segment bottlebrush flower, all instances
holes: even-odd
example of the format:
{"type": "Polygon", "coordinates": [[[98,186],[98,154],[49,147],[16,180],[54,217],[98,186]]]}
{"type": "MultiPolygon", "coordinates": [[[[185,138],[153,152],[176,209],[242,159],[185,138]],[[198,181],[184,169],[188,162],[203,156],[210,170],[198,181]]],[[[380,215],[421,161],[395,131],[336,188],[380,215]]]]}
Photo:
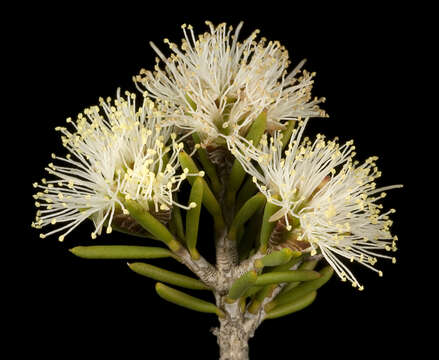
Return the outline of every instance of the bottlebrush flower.
{"type": "Polygon", "coordinates": [[[121,97],[119,91],[113,103],[109,97],[105,102],[102,98],[99,106],[92,106],[79,115],[75,122],[70,118],[66,121],[74,127],[73,133],[65,127],[57,127],[56,130],[61,132],[62,144],[69,152],[65,157],[51,156],[61,164],[57,165],[50,163],[46,170],[54,178],[50,180],[42,179],[41,183],[34,183],[34,187],[41,190],[34,195],[38,209],[36,219],[33,226],[39,229],[51,224],[60,224],[56,229],[40,235],[42,238],[55,233],[62,233],[59,237],[60,242],[75,228],[86,219],[92,219],[95,227],[92,238],[101,233],[103,226],[107,226],[107,234],[112,231],[111,223],[116,213],[128,214],[123,204],[123,197],[137,200],[148,211],[152,205],[154,211],[167,210],[173,205],[189,208],[175,202],[172,195],[179,187],[182,181],[189,175],[187,169],[177,175],[179,166],[177,157],[182,145],[177,143],[175,134],[171,133],[172,129],[161,122],[161,112],[150,99],[144,98],[142,105],[137,109],[134,94],[126,93],[126,99],[121,97]]]}
{"type": "Polygon", "coordinates": [[[385,190],[402,187],[398,185],[376,188],[375,180],[382,175],[376,166],[377,157],[371,157],[361,164],[353,159],[355,154],[352,140],[340,146],[337,140],[328,141],[320,134],[313,142],[306,138],[301,141],[307,120],[296,127],[283,156],[281,133],[277,131],[268,139],[266,135],[257,149],[251,144],[239,143],[233,151],[246,171],[253,176],[253,180],[261,192],[267,197],[267,201],[278,206],[279,210],[271,217],[270,222],[279,220],[285,224],[288,233],[281,244],[274,242],[278,246],[288,246],[315,254],[319,250],[325,258],[343,280],[349,279],[354,286],[362,287],[347,266],[341,261],[340,257],[359,262],[382,275],[382,272],[373,267],[378,257],[396,260],[392,257],[384,254],[380,251],[396,250],[396,237],[391,236],[389,215],[394,209],[381,213],[382,206],[377,202],[386,195],[385,190]]]}
{"type": "Polygon", "coordinates": [[[164,69],[160,68],[159,58],[154,72],[143,70],[134,78],[135,82],[147,91],[148,95],[174,108],[167,115],[168,121],[183,129],[198,133],[205,144],[232,144],[240,136],[244,135],[251,124],[262,111],[267,111],[267,127],[269,131],[283,127],[284,120],[293,120],[299,117],[317,117],[326,115],[317,105],[325,99],[310,98],[314,75],[301,70],[305,61],[300,62],[288,75],[287,70],[290,62],[287,50],[277,41],[256,40],[259,30],[254,31],[245,41],[237,42],[243,22],[240,23],[234,32],[232,27],[227,28],[225,23],[215,26],[207,21],[210,31],[196,37],[192,26],[182,25],[184,38],[180,47],[166,39],[173,54],[168,59],[152,42],[151,45],[165,65],[164,69]]]}

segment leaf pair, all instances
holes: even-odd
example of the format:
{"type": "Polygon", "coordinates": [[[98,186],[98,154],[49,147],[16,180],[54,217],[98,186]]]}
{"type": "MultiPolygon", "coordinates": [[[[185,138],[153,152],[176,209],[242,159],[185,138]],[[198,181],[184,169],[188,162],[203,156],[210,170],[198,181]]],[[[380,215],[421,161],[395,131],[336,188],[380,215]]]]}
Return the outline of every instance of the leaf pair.
{"type": "Polygon", "coordinates": [[[228,295],[228,299],[232,302],[237,300],[247,294],[249,289],[254,286],[259,287],[265,287],[268,285],[275,285],[286,282],[309,281],[320,278],[320,273],[310,270],[298,270],[274,271],[258,275],[256,271],[252,270],[244,274],[236,280],[235,280],[230,289],[228,295]]]}
{"type": "Polygon", "coordinates": [[[293,312],[300,310],[309,305],[313,302],[316,296],[317,292],[316,290],[322,286],[330,279],[333,274],[333,270],[329,265],[320,271],[321,276],[317,279],[300,284],[293,289],[282,293],[269,303],[265,305],[266,318],[269,319],[275,318],[287,315],[293,312]]]}
{"type": "Polygon", "coordinates": [[[195,311],[215,314],[220,317],[225,317],[224,313],[214,304],[209,302],[187,294],[183,292],[170,287],[161,283],[164,282],[190,289],[197,290],[209,290],[209,287],[199,280],[180,274],[169,271],[144,263],[134,263],[128,265],[132,270],[141,275],[160,281],[156,284],[155,289],[160,297],[172,303],[195,311]]]}
{"type": "MultiPolygon", "coordinates": [[[[73,254],[79,257],[87,259],[149,259],[169,257],[176,257],[173,253],[166,249],[157,247],[106,245],[100,246],[80,246],[70,249],[73,254]]],[[[135,262],[128,264],[131,270],[141,275],[160,281],[190,289],[197,290],[209,290],[209,287],[199,280],[194,278],[163,269],[146,263],[135,262]]],[[[166,300],[181,306],[197,311],[217,314],[219,316],[224,316],[223,312],[213,304],[171,288],[161,283],[156,283],[156,290],[159,295],[166,300]]]]}

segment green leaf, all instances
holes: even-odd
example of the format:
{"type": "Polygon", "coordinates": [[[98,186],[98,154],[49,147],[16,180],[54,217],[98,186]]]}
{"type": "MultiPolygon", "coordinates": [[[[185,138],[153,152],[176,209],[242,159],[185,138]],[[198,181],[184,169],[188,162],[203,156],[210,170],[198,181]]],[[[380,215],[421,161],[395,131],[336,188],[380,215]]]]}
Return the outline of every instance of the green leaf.
{"type": "Polygon", "coordinates": [[[130,199],[131,200],[124,199],[124,205],[129,212],[130,215],[145,229],[158,239],[162,241],[174,252],[179,250],[181,246],[180,244],[163,224],[147,211],[139,204],[135,201],[130,199]]]}
{"type": "Polygon", "coordinates": [[[289,262],[293,256],[293,255],[300,256],[301,253],[295,252],[288,248],[283,248],[283,249],[271,253],[255,261],[255,268],[261,269],[267,266],[271,267],[285,264],[289,262]]]}
{"type": "Polygon", "coordinates": [[[269,284],[271,285],[266,285],[262,287],[262,289],[258,292],[257,293],[254,298],[250,304],[248,308],[248,311],[253,314],[257,314],[256,313],[259,309],[261,307],[262,303],[266,297],[270,296],[274,290],[277,286],[277,284],[269,284]]]}
{"type": "Polygon", "coordinates": [[[247,297],[252,297],[261,290],[264,288],[260,286],[251,286],[246,292],[244,296],[247,297]]]}
{"type": "MultiPolygon", "coordinates": [[[[262,287],[260,292],[258,292],[254,298],[249,306],[249,312],[256,313],[259,309],[262,303],[267,296],[271,296],[272,292],[279,284],[270,284],[262,287]]],[[[269,268],[267,273],[272,273],[289,271],[295,265],[302,260],[303,255],[296,256],[298,257],[293,257],[287,262],[281,265],[269,268]]],[[[287,286],[294,284],[298,285],[301,282],[292,282],[287,284],[287,286]]]]}
{"type": "Polygon", "coordinates": [[[280,305],[289,303],[318,289],[326,283],[330,279],[333,274],[333,270],[329,265],[320,271],[321,277],[315,280],[309,281],[302,284],[287,292],[284,292],[280,294],[273,300],[265,306],[265,310],[268,311],[280,305]]]}
{"type": "Polygon", "coordinates": [[[194,290],[209,290],[209,287],[199,280],[194,278],[166,270],[146,263],[137,262],[128,264],[129,268],[140,275],[171,284],[194,290]]]}
{"type": "MultiPolygon", "coordinates": [[[[218,230],[224,227],[224,222],[222,213],[221,208],[218,202],[207,183],[203,178],[202,180],[204,186],[203,193],[203,204],[211,215],[213,216],[215,222],[215,226],[218,230]]],[[[179,159],[182,169],[188,169],[190,173],[200,173],[195,163],[191,157],[185,152],[181,151],[179,154],[179,159]]],[[[195,179],[194,177],[188,177],[188,181],[192,184],[194,183],[195,179]]]]}
{"type": "Polygon", "coordinates": [[[265,319],[272,319],[284,316],[301,310],[312,304],[316,297],[317,293],[315,290],[309,293],[288,303],[286,303],[280,306],[277,306],[271,310],[266,313],[265,319]]]}
{"type": "Polygon", "coordinates": [[[299,269],[302,270],[314,270],[317,265],[319,261],[319,259],[315,260],[315,259],[311,260],[305,261],[300,265],[299,269]]]}
{"type": "Polygon", "coordinates": [[[295,127],[296,121],[297,120],[289,120],[286,128],[282,133],[282,140],[281,138],[282,144],[282,149],[284,149],[287,145],[289,143],[290,139],[295,127]]]}
{"type": "Polygon", "coordinates": [[[301,255],[297,257],[295,257],[296,253],[295,255],[293,251],[293,257],[286,263],[272,268],[266,269],[264,269],[268,272],[280,272],[287,271],[291,270],[292,267],[301,261],[302,261],[303,257],[303,255],[301,255]]]}
{"type": "Polygon", "coordinates": [[[196,110],[197,109],[197,105],[196,104],[187,93],[185,96],[185,98],[192,109],[192,110],[196,110]]]}
{"type": "Polygon", "coordinates": [[[259,233],[261,224],[261,220],[262,216],[260,215],[261,210],[257,211],[247,223],[244,231],[243,238],[239,241],[238,246],[239,260],[241,261],[249,257],[250,252],[258,245],[257,243],[259,239],[259,233]]]}
{"type": "Polygon", "coordinates": [[[256,272],[256,271],[253,270],[246,273],[244,273],[241,277],[236,280],[235,280],[230,289],[228,294],[228,298],[232,302],[240,298],[250,287],[254,285],[256,280],[258,276],[256,272]]]}
{"type": "Polygon", "coordinates": [[[246,180],[241,188],[238,193],[236,204],[236,209],[239,210],[248,199],[255,194],[258,190],[258,189],[255,183],[253,182],[252,177],[248,176],[246,180]]]}
{"type": "Polygon", "coordinates": [[[248,134],[247,132],[246,138],[248,141],[252,141],[254,146],[258,145],[260,140],[266,129],[267,115],[268,114],[264,111],[257,117],[249,129],[248,134]]]}
{"type": "MultiPolygon", "coordinates": [[[[231,207],[234,203],[236,194],[240,187],[245,177],[246,173],[239,161],[235,158],[229,177],[226,196],[226,204],[231,207]]],[[[267,116],[266,112],[262,112],[255,120],[251,126],[246,136],[246,140],[252,141],[254,146],[257,146],[266,128],[266,124],[267,116]]]]}
{"type": "Polygon", "coordinates": [[[275,272],[271,272],[259,275],[254,285],[261,286],[271,284],[277,284],[286,282],[305,281],[309,281],[317,279],[321,276],[319,272],[306,270],[291,270],[293,271],[275,272]]]}
{"type": "MultiPolygon", "coordinates": [[[[260,252],[265,253],[267,248],[268,242],[272,232],[275,226],[276,222],[270,222],[269,220],[272,215],[277,211],[278,211],[280,207],[267,201],[264,211],[261,228],[260,239],[260,252]]],[[[278,198],[278,196],[274,196],[274,198],[278,198]]]]}
{"type": "MultiPolygon", "coordinates": [[[[211,183],[212,189],[215,194],[219,194],[221,191],[221,187],[222,187],[217,174],[216,169],[214,165],[210,160],[207,151],[201,147],[197,149],[198,157],[202,166],[209,178],[211,183]]],[[[194,133],[192,136],[196,144],[200,144],[200,139],[197,133],[194,133]]]]}
{"type": "Polygon", "coordinates": [[[255,212],[261,208],[266,201],[265,195],[258,193],[247,201],[242,207],[236,215],[231,225],[229,233],[228,238],[232,240],[236,240],[237,230],[242,226],[243,226],[246,221],[250,219],[255,212]]]}
{"type": "Polygon", "coordinates": [[[78,257],[89,259],[152,259],[157,258],[174,257],[173,253],[166,249],[158,247],[136,246],[114,245],[100,245],[96,246],[78,246],[68,250],[78,257]]]}
{"type": "Polygon", "coordinates": [[[195,207],[188,210],[186,216],[186,244],[192,258],[197,259],[201,258],[197,250],[196,251],[196,246],[198,235],[199,220],[200,218],[201,205],[203,197],[203,185],[202,178],[198,178],[193,182],[189,200],[190,204],[196,204],[195,207]]]}
{"type": "MultiPolygon", "coordinates": [[[[310,261],[305,261],[299,266],[298,270],[314,270],[319,261],[320,260],[308,260],[310,261]]],[[[299,282],[292,282],[286,285],[281,292],[282,293],[288,292],[289,291],[296,287],[301,283],[299,282]]]]}
{"type": "Polygon", "coordinates": [[[158,282],[155,287],[156,291],[160,297],[170,302],[183,307],[196,311],[206,313],[212,313],[217,315],[220,317],[224,317],[225,315],[217,306],[212,303],[205,301],[189,295],[158,282]]]}
{"type": "Polygon", "coordinates": [[[239,227],[237,233],[237,237],[236,237],[238,244],[241,241],[245,233],[245,228],[246,227],[243,226],[239,227]]]}
{"type": "Polygon", "coordinates": [[[175,228],[176,235],[177,235],[180,240],[185,240],[183,221],[181,213],[181,209],[177,206],[173,206],[172,213],[171,222],[175,228]]]}

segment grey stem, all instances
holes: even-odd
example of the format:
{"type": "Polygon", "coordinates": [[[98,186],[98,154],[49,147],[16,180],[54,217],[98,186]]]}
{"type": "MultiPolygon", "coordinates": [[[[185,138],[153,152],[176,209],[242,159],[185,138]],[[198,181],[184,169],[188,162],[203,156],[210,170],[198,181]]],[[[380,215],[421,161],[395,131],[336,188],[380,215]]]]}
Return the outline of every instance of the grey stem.
{"type": "Polygon", "coordinates": [[[217,288],[218,278],[218,273],[214,266],[213,266],[201,256],[198,260],[192,259],[189,253],[185,248],[181,247],[176,254],[179,260],[184,264],[195,274],[207,285],[213,289],[217,288]]]}
{"type": "Polygon", "coordinates": [[[220,360],[249,360],[249,354],[248,339],[247,334],[243,330],[241,322],[235,322],[228,319],[220,320],[221,324],[219,330],[216,331],[217,339],[218,344],[220,348],[220,360]]]}

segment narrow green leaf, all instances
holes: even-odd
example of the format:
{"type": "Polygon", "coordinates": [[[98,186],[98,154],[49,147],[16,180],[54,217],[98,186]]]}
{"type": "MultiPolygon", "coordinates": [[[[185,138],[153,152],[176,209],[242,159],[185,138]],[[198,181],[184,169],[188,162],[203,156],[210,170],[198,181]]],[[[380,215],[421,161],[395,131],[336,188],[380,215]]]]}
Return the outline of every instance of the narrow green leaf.
{"type": "MultiPolygon", "coordinates": [[[[289,261],[285,264],[274,267],[268,269],[268,272],[282,272],[291,270],[291,268],[302,260],[303,256],[304,255],[301,255],[297,257],[294,257],[289,261]]],[[[283,288],[289,287],[293,288],[301,283],[299,282],[289,282],[291,283],[287,283],[287,285],[283,288]]],[[[265,285],[269,287],[276,286],[278,285],[265,285]]],[[[301,270],[300,268],[299,266],[299,270],[301,270]]]]}
{"type": "Polygon", "coordinates": [[[242,226],[238,228],[237,235],[237,242],[239,243],[242,239],[245,233],[245,229],[244,226],[242,226]]]}
{"type": "Polygon", "coordinates": [[[261,290],[264,288],[261,286],[251,286],[246,292],[244,296],[247,297],[252,297],[261,290]]]}
{"type": "MultiPolygon", "coordinates": [[[[229,177],[228,186],[227,185],[226,203],[231,207],[234,203],[236,194],[240,187],[244,179],[246,173],[239,161],[235,158],[229,177]]],[[[266,112],[262,112],[255,120],[251,126],[246,136],[246,139],[253,142],[254,145],[257,146],[266,128],[266,124],[267,116],[266,112]]]]}
{"type": "Polygon", "coordinates": [[[197,109],[197,105],[191,98],[187,93],[185,96],[185,97],[188,103],[193,110],[196,110],[197,109]]]}
{"type": "Polygon", "coordinates": [[[318,289],[326,283],[330,279],[333,274],[333,270],[329,265],[320,271],[321,277],[315,280],[309,281],[299,285],[290,291],[279,294],[276,298],[266,305],[265,309],[267,312],[273,308],[284,304],[289,303],[318,289]]]}
{"type": "Polygon", "coordinates": [[[261,286],[271,284],[277,284],[286,282],[305,281],[309,281],[314,280],[320,278],[320,273],[318,272],[306,270],[292,270],[294,271],[275,272],[271,272],[259,275],[254,285],[258,285],[261,286]]]}
{"type": "Polygon", "coordinates": [[[233,301],[234,301],[240,298],[250,287],[254,285],[256,280],[258,276],[256,272],[257,271],[252,270],[244,274],[233,283],[230,289],[228,294],[228,298],[233,301]]]}
{"type": "Polygon", "coordinates": [[[268,272],[280,272],[287,271],[291,270],[292,267],[301,261],[302,261],[303,257],[303,255],[301,255],[297,257],[295,257],[296,253],[295,255],[293,251],[293,256],[287,263],[265,270],[268,272]]]}
{"type": "Polygon", "coordinates": [[[186,214],[186,244],[192,258],[199,259],[200,255],[196,249],[196,245],[198,236],[198,230],[200,217],[201,205],[203,197],[203,182],[202,178],[198,178],[193,182],[189,200],[190,204],[195,204],[195,207],[188,210],[186,214]]]}
{"type": "MultiPolygon", "coordinates": [[[[217,174],[216,169],[214,165],[210,160],[207,151],[201,147],[197,149],[198,157],[202,166],[209,178],[211,183],[212,189],[215,194],[219,194],[221,191],[221,187],[222,187],[217,174]]],[[[196,144],[200,144],[200,139],[197,133],[194,133],[192,136],[196,144]]]]}
{"type": "Polygon", "coordinates": [[[294,252],[291,249],[287,248],[283,248],[283,249],[271,253],[255,261],[255,267],[259,269],[261,269],[267,266],[271,267],[285,264],[289,262],[293,256],[294,255],[300,256],[300,253],[294,252]]]}
{"type": "Polygon", "coordinates": [[[243,238],[239,241],[238,246],[239,260],[241,261],[249,257],[251,250],[258,247],[259,235],[260,228],[261,224],[262,215],[261,214],[261,209],[255,213],[251,219],[247,222],[243,236],[243,238]]]}
{"type": "Polygon", "coordinates": [[[156,291],[160,297],[170,302],[183,307],[196,311],[206,313],[212,313],[217,315],[220,317],[224,317],[225,315],[217,306],[212,303],[205,301],[189,295],[158,282],[155,287],[156,291]]]}
{"type": "Polygon", "coordinates": [[[277,284],[269,284],[271,285],[266,285],[262,287],[260,291],[258,292],[257,293],[250,304],[248,308],[248,310],[250,313],[254,314],[258,311],[262,304],[262,303],[266,297],[270,296],[274,290],[277,286],[277,284]]]}
{"type": "Polygon", "coordinates": [[[302,270],[314,270],[317,265],[319,261],[320,260],[307,260],[309,261],[305,261],[300,265],[299,269],[302,270]]]}
{"type": "Polygon", "coordinates": [[[264,111],[257,117],[249,129],[249,130],[246,136],[246,139],[253,142],[253,145],[256,146],[258,145],[260,140],[266,129],[267,115],[268,114],[264,111]]]}
{"type": "Polygon", "coordinates": [[[209,290],[209,287],[199,280],[197,279],[180,274],[160,268],[159,267],[144,263],[137,262],[128,264],[129,268],[135,272],[143,276],[148,277],[160,281],[175,285],[190,289],[199,290],[209,290]]]}
{"type": "Polygon", "coordinates": [[[297,120],[289,120],[285,129],[282,133],[282,140],[281,138],[282,144],[282,149],[284,149],[287,145],[289,143],[290,139],[295,127],[296,121],[297,120]]]}
{"type": "MultiPolygon", "coordinates": [[[[263,302],[266,297],[270,296],[274,290],[279,284],[270,284],[260,287],[261,291],[257,292],[256,296],[252,300],[251,304],[249,306],[248,311],[255,314],[259,309],[263,302]]],[[[291,270],[292,267],[302,260],[303,255],[295,256],[298,254],[293,254],[293,257],[287,262],[281,265],[269,268],[267,272],[283,272],[291,270]]],[[[291,282],[287,286],[294,283],[298,284],[301,282],[291,282]]],[[[254,286],[255,289],[259,287],[254,286]]]]}
{"type": "MultiPolygon", "coordinates": [[[[270,222],[269,220],[272,215],[277,211],[278,211],[280,207],[267,201],[264,211],[261,228],[260,239],[260,252],[265,253],[267,248],[268,242],[272,232],[275,226],[276,222],[270,222]]],[[[277,196],[273,197],[277,199],[277,196]]]]}
{"type": "Polygon", "coordinates": [[[158,247],[136,246],[114,245],[100,245],[96,246],[78,246],[68,250],[78,257],[89,259],[152,259],[157,258],[174,257],[173,253],[166,249],[158,247]]]}
{"type": "Polygon", "coordinates": [[[258,190],[258,189],[255,183],[253,182],[252,177],[248,176],[246,180],[240,190],[239,190],[236,202],[236,209],[239,210],[248,199],[255,194],[258,190]]]}
{"type": "Polygon", "coordinates": [[[183,221],[180,207],[176,206],[174,206],[172,210],[172,214],[171,221],[174,225],[175,227],[175,231],[177,235],[180,240],[185,240],[183,221]]]}
{"type": "Polygon", "coordinates": [[[301,310],[312,304],[316,297],[317,293],[316,291],[313,291],[303,296],[288,303],[286,303],[280,306],[277,306],[271,310],[266,313],[265,319],[272,319],[284,316],[301,310]]]}
{"type": "MultiPolygon", "coordinates": [[[[202,181],[204,186],[203,193],[203,204],[214,219],[216,228],[224,228],[224,222],[222,213],[220,205],[215,197],[206,181],[203,178],[202,181]]],[[[181,151],[179,154],[179,160],[181,165],[183,169],[187,168],[190,173],[198,173],[199,171],[195,163],[191,157],[185,152],[181,151]]],[[[194,183],[195,179],[194,177],[188,177],[188,181],[192,184],[194,183]]]]}
{"type": "Polygon", "coordinates": [[[180,249],[181,245],[180,244],[163,224],[147,211],[139,204],[135,200],[130,200],[124,199],[124,205],[129,212],[132,217],[145,229],[158,239],[164,242],[172,251],[176,251],[180,249]]]}
{"type": "Polygon", "coordinates": [[[263,206],[266,201],[265,195],[258,193],[248,200],[242,207],[236,215],[231,225],[228,237],[232,240],[236,240],[237,232],[240,227],[243,226],[246,221],[251,218],[253,214],[263,206]]]}
{"type": "MultiPolygon", "coordinates": [[[[310,261],[305,261],[299,266],[298,270],[314,270],[319,261],[320,260],[308,260],[310,261]]],[[[283,293],[285,293],[291,290],[296,287],[301,283],[299,282],[291,282],[284,287],[280,294],[283,293]]]]}

